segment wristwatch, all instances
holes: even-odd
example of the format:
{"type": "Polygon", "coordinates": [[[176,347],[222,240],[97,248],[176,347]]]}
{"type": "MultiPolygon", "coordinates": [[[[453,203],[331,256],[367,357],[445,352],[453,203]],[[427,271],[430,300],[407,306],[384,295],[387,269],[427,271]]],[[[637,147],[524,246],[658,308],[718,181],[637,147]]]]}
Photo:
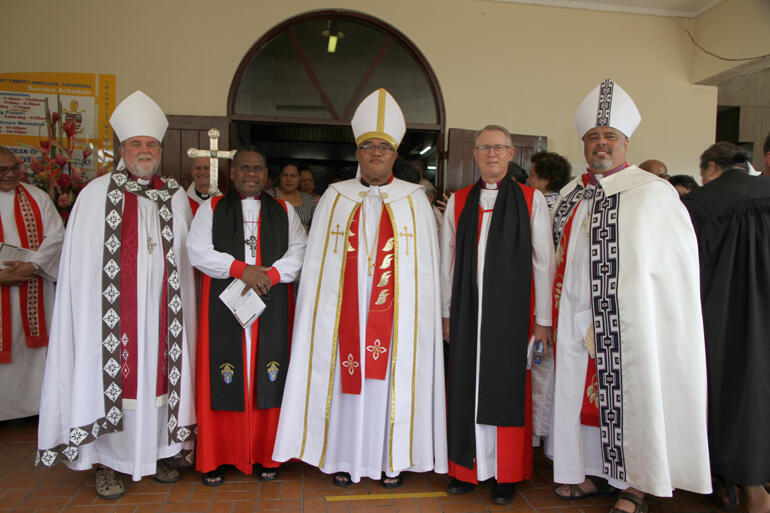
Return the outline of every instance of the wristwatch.
{"type": "Polygon", "coordinates": [[[37,264],[38,263],[30,262],[33,266],[34,268],[32,274],[35,276],[39,276],[41,273],[41,267],[37,264]]]}

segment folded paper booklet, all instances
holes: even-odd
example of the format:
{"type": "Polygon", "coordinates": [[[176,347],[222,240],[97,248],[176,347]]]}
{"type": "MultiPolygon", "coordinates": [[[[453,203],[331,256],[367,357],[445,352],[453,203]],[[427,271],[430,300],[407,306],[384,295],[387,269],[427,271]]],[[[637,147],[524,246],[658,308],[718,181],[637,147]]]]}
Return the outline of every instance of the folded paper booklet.
{"type": "Polygon", "coordinates": [[[226,287],[219,297],[228,308],[234,315],[243,328],[249,327],[261,314],[267,306],[253,289],[249,288],[245,295],[242,293],[246,284],[241,280],[236,278],[226,287]]]}
{"type": "Polygon", "coordinates": [[[8,267],[3,262],[10,261],[21,261],[28,262],[35,255],[35,251],[15,246],[5,243],[0,243],[0,269],[4,269],[8,267]]]}

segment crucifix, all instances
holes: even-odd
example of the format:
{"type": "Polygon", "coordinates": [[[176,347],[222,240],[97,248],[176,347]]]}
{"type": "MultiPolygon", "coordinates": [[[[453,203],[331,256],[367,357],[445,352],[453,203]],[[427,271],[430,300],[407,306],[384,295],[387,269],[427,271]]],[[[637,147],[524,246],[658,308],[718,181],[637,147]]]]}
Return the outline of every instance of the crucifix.
{"type": "Polygon", "coordinates": [[[408,233],[408,229],[406,225],[404,225],[404,231],[399,233],[399,236],[407,238],[406,239],[406,250],[405,255],[408,256],[409,254],[409,240],[410,236],[413,240],[414,238],[414,234],[410,233],[408,233]]]}
{"type": "Polygon", "coordinates": [[[208,132],[210,143],[210,149],[207,150],[203,149],[188,148],[187,153],[188,157],[193,158],[204,157],[208,157],[210,161],[210,180],[209,193],[212,197],[221,194],[218,188],[218,159],[223,158],[232,159],[236,152],[235,150],[227,151],[218,149],[218,140],[221,133],[215,128],[211,128],[208,132]]]}
{"type": "Polygon", "coordinates": [[[253,234],[249,237],[249,238],[245,240],[246,245],[250,248],[252,257],[256,257],[257,239],[253,234]]]}
{"type": "Polygon", "coordinates": [[[147,247],[149,254],[152,254],[153,252],[154,247],[158,244],[156,243],[154,243],[152,237],[148,236],[147,239],[147,247]]]}
{"type": "Polygon", "coordinates": [[[333,252],[337,254],[337,245],[339,237],[344,235],[344,232],[340,231],[340,227],[337,223],[335,230],[337,231],[332,231],[331,233],[335,238],[335,243],[333,252]]]}

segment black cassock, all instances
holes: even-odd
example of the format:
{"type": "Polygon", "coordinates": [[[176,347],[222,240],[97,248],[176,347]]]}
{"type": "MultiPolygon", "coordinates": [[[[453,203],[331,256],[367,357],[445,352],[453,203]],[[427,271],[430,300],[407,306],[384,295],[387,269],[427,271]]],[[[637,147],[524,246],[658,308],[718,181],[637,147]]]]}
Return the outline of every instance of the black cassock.
{"type": "Polygon", "coordinates": [[[770,177],[749,175],[742,170],[728,170],[718,178],[684,197],[683,201],[690,213],[698,239],[701,273],[701,293],[707,355],[708,385],[708,428],[712,475],[743,485],[757,485],[770,481],[770,177]]]}

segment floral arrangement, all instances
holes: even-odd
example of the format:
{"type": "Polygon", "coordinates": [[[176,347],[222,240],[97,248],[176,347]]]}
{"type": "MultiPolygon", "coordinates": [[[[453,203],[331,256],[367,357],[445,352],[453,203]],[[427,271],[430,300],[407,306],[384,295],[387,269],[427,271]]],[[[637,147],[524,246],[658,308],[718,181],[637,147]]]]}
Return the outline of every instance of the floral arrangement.
{"type": "Polygon", "coordinates": [[[32,184],[47,192],[51,198],[65,225],[67,221],[77,196],[92,177],[105,174],[108,163],[102,152],[98,152],[88,168],[83,167],[95,150],[91,143],[83,144],[77,139],[78,125],[72,118],[64,120],[61,115],[62,109],[61,101],[57,95],[57,112],[50,112],[47,98],[45,104],[45,126],[48,134],[40,136],[39,146],[22,145],[39,152],[40,157],[31,157],[24,181],[32,184]],[[76,149],[81,153],[82,158],[72,157],[76,149]]]}

